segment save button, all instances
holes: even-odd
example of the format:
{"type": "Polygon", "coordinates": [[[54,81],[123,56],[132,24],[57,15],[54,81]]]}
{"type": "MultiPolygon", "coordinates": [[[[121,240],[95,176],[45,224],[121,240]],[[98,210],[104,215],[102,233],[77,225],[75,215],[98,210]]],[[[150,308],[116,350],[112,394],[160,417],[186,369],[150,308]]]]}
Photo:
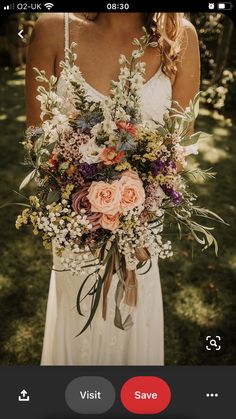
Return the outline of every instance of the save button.
{"type": "Polygon", "coordinates": [[[152,376],[138,376],[130,379],[126,381],[121,390],[121,399],[122,403],[127,410],[135,414],[156,414],[160,413],[167,408],[171,400],[171,392],[168,384],[162,379],[158,377],[152,376]]]}

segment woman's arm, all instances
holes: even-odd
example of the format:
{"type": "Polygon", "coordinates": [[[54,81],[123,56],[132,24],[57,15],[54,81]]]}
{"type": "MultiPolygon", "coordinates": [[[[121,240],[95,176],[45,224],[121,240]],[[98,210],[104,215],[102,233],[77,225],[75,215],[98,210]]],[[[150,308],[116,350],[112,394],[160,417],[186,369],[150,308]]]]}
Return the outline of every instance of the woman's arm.
{"type": "MultiPolygon", "coordinates": [[[[173,86],[173,101],[177,101],[181,107],[186,108],[189,104],[190,100],[192,100],[199,91],[200,87],[200,59],[198,37],[196,31],[194,27],[191,23],[184,19],[184,28],[182,44],[182,51],[180,54],[179,61],[177,67],[177,72],[175,80],[173,86]]],[[[189,130],[188,135],[191,135],[194,131],[193,125],[189,130]]],[[[178,163],[177,166],[177,170],[180,171],[184,168],[178,163]]]]}
{"type": "Polygon", "coordinates": [[[27,125],[40,125],[40,103],[36,98],[37,94],[37,88],[39,84],[35,79],[36,74],[32,67],[36,67],[41,70],[45,70],[47,78],[55,73],[55,65],[58,51],[60,51],[59,47],[64,48],[64,34],[63,15],[59,14],[43,14],[35,24],[33,39],[29,47],[26,68],[26,103],[27,125]]]}
{"type": "Polygon", "coordinates": [[[197,34],[195,29],[193,25],[188,21],[184,19],[184,27],[182,45],[182,49],[177,66],[177,72],[173,86],[173,100],[176,101],[184,108],[189,105],[189,101],[198,93],[200,86],[200,61],[199,46],[197,34]]]}

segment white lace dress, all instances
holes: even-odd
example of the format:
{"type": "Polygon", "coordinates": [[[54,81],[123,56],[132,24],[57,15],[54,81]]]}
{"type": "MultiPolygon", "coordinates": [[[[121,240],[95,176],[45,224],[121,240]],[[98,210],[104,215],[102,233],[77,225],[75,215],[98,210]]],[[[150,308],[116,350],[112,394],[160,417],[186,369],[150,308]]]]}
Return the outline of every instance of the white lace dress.
{"type": "MultiPolygon", "coordinates": [[[[82,328],[90,311],[89,301],[83,300],[83,310],[85,317],[79,315],[76,308],[76,299],[79,288],[85,276],[83,275],[74,276],[68,272],[59,272],[52,270],[49,291],[46,317],[45,332],[41,365],[164,365],[164,340],[163,305],[159,272],[158,261],[154,256],[152,260],[152,267],[147,274],[141,275],[142,270],[137,271],[138,289],[138,300],[137,307],[132,309],[132,316],[134,324],[129,330],[125,331],[119,329],[114,326],[115,301],[115,291],[118,279],[114,274],[108,297],[107,306],[107,318],[105,322],[102,317],[102,298],[99,305],[91,326],[80,336],[76,337],[82,328]]],[[[170,81],[159,68],[153,77],[143,85],[141,92],[143,120],[155,119],[161,121],[166,108],[170,106],[172,90],[170,81]]],[[[87,93],[94,100],[98,101],[104,98],[102,94],[85,82],[87,93]]],[[[55,269],[61,269],[59,258],[54,253],[53,258],[55,269]]],[[[65,26],[66,45],[69,45],[68,36],[68,27],[65,26]]],[[[123,305],[124,318],[131,308],[123,305]]],[[[58,90],[63,90],[62,79],[58,82],[58,90]]]]}

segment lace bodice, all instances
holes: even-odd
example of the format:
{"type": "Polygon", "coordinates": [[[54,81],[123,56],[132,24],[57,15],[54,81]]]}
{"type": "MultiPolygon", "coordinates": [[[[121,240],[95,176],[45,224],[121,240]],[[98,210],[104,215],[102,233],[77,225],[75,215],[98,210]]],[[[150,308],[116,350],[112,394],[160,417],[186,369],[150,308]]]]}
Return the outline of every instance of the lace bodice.
{"type": "MultiPolygon", "coordinates": [[[[157,121],[162,122],[163,118],[163,115],[166,111],[171,105],[172,89],[171,83],[169,78],[159,69],[152,78],[147,81],[142,87],[140,92],[142,107],[141,105],[142,113],[142,117],[143,121],[154,119],[157,121]]],[[[107,97],[98,91],[85,81],[84,86],[87,94],[91,99],[95,101],[99,101],[107,97]]],[[[59,78],[57,88],[57,93],[63,97],[66,93],[66,86],[63,86],[64,80],[61,78],[59,78]]]]}
{"type": "MultiPolygon", "coordinates": [[[[142,105],[142,118],[144,121],[154,119],[160,122],[162,122],[163,115],[170,106],[171,104],[172,90],[171,81],[162,71],[160,67],[152,78],[145,83],[143,85],[140,92],[142,105]]],[[[99,92],[95,89],[89,84],[85,80],[84,86],[87,93],[93,100],[97,101],[105,98],[106,96],[99,92]]]]}
{"type": "MultiPolygon", "coordinates": [[[[172,91],[172,87],[170,79],[162,72],[160,67],[155,74],[147,82],[143,84],[140,93],[142,105],[142,117],[143,121],[154,119],[157,121],[162,122],[163,118],[163,115],[166,111],[171,105],[172,91]]],[[[90,96],[92,100],[99,101],[107,97],[98,91],[85,81],[84,83],[84,87],[88,96],[90,96]]],[[[69,36],[69,23],[68,12],[65,15],[65,47],[68,48],[70,43],[69,36]]],[[[59,77],[57,88],[57,93],[63,97],[66,93],[66,86],[64,86],[64,80],[59,77]]]]}

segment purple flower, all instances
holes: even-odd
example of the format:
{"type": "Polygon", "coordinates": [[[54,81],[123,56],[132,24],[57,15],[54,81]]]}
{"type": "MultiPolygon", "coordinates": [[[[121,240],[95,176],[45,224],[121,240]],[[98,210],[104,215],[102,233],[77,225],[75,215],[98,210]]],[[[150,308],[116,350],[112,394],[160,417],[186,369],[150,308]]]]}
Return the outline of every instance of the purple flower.
{"type": "Polygon", "coordinates": [[[160,160],[158,159],[154,161],[152,167],[154,177],[155,176],[157,176],[158,172],[162,172],[164,170],[165,166],[165,164],[160,160]]]}
{"type": "Polygon", "coordinates": [[[170,197],[170,198],[176,206],[182,202],[183,198],[182,194],[179,192],[174,190],[173,188],[169,188],[164,185],[163,184],[162,188],[166,195],[170,197]]]}
{"type": "Polygon", "coordinates": [[[89,164],[86,162],[82,163],[80,163],[78,167],[78,170],[85,179],[92,179],[95,175],[97,171],[97,167],[96,164],[89,164]]]}

